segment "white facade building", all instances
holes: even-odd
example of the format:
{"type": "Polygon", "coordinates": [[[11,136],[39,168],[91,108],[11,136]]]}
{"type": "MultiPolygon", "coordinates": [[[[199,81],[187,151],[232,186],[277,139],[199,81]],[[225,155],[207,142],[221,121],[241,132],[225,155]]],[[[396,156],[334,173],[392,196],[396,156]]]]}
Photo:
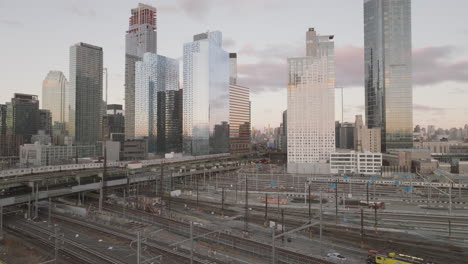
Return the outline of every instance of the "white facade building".
{"type": "Polygon", "coordinates": [[[334,100],[335,80],[334,47],[333,36],[323,36],[317,35],[314,29],[310,28],[306,34],[307,39],[306,50],[306,57],[292,58],[288,59],[289,76],[288,91],[287,130],[287,145],[288,173],[307,173],[318,174],[329,173],[329,166],[328,162],[331,153],[335,151],[335,125],[334,100]]]}
{"type": "Polygon", "coordinates": [[[89,157],[94,158],[99,157],[102,153],[96,145],[84,145],[76,146],[68,145],[64,146],[48,145],[43,145],[38,142],[34,144],[26,144],[20,147],[20,164],[23,166],[30,167],[56,165],[66,164],[73,163],[76,158],[89,157]]]}
{"type": "Polygon", "coordinates": [[[373,175],[377,175],[381,173],[382,165],[383,158],[381,153],[364,152],[356,152],[352,151],[350,152],[345,152],[331,153],[330,158],[330,172],[333,174],[352,174],[373,175]]]}

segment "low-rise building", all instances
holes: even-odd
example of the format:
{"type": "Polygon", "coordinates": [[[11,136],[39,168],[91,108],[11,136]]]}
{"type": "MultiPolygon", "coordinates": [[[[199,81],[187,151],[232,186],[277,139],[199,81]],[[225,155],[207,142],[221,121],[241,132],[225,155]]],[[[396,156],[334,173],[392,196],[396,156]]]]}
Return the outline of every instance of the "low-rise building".
{"type": "Polygon", "coordinates": [[[397,166],[402,167],[411,168],[413,160],[426,159],[431,159],[431,152],[427,149],[394,149],[396,150],[391,150],[383,155],[384,159],[388,164],[390,166],[397,166]]]}
{"type": "Polygon", "coordinates": [[[81,158],[87,157],[94,158],[101,156],[101,152],[99,147],[95,145],[84,145],[76,146],[68,145],[62,146],[44,145],[37,142],[34,144],[25,144],[20,147],[20,165],[28,167],[42,166],[57,165],[73,163],[76,159],[81,158]]]}
{"type": "Polygon", "coordinates": [[[382,153],[363,152],[359,152],[351,151],[349,152],[342,152],[332,153],[330,156],[330,170],[332,174],[349,174],[372,175],[381,174],[382,164],[382,153]]]}
{"type": "Polygon", "coordinates": [[[450,163],[439,162],[439,166],[438,168],[443,171],[451,173],[452,169],[451,167],[452,167],[450,163]]]}
{"type": "Polygon", "coordinates": [[[429,149],[431,153],[449,153],[450,143],[446,141],[424,141],[422,142],[414,142],[414,148],[421,149],[429,149]]]}
{"type": "Polygon", "coordinates": [[[124,143],[122,157],[123,160],[141,160],[146,159],[146,158],[148,154],[148,141],[144,139],[134,139],[132,140],[126,140],[124,143]]]}
{"type": "Polygon", "coordinates": [[[460,161],[458,164],[459,174],[464,174],[468,175],[468,161],[460,161]]]}
{"type": "Polygon", "coordinates": [[[429,175],[433,174],[434,170],[437,170],[435,169],[439,168],[439,163],[437,160],[433,159],[420,159],[416,160],[413,160],[412,163],[412,168],[413,166],[415,172],[422,175],[429,175]]]}

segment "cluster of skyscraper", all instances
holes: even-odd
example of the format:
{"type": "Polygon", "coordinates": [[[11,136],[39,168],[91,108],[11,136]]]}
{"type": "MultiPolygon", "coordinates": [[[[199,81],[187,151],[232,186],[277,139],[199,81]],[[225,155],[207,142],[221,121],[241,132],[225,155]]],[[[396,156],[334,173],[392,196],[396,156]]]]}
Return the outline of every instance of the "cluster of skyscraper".
{"type": "MultiPolygon", "coordinates": [[[[356,123],[359,133],[354,143],[361,152],[363,148],[380,149],[375,146],[375,139],[381,138],[381,152],[393,149],[412,148],[412,77],[411,36],[411,0],[364,0],[365,85],[365,102],[366,128],[362,124],[362,119],[358,119],[356,123]],[[370,139],[361,136],[370,134],[370,139]],[[381,133],[380,138],[374,133],[381,133]]],[[[288,87],[287,140],[288,171],[298,173],[326,173],[328,168],[326,164],[331,153],[335,151],[334,102],[335,77],[333,36],[319,36],[312,27],[306,34],[306,57],[288,59],[289,77],[288,87]]]]}
{"type": "Polygon", "coordinates": [[[140,3],[137,8],[132,9],[126,39],[125,66],[125,110],[119,105],[107,105],[107,100],[103,100],[103,84],[105,75],[107,91],[107,70],[103,67],[103,48],[85,43],[78,43],[70,47],[69,81],[61,71],[50,71],[43,83],[42,106],[45,110],[39,110],[39,101],[37,96],[16,94],[11,103],[0,105],[0,142],[1,156],[11,155],[18,156],[19,145],[26,143],[34,143],[31,139],[40,129],[45,131],[44,135],[55,136],[51,143],[57,144],[92,145],[105,140],[120,141],[122,145],[120,151],[127,153],[123,148],[126,141],[133,141],[128,143],[129,148],[146,145],[141,148],[150,153],[161,154],[172,152],[183,152],[190,155],[198,155],[233,152],[250,152],[250,111],[249,88],[237,85],[237,53],[227,53],[222,46],[222,33],[217,31],[198,34],[193,37],[193,42],[187,43],[183,46],[183,88],[179,85],[179,60],[166,57],[157,53],[156,8],[140,3]]]}
{"type": "Polygon", "coordinates": [[[156,8],[141,4],[133,10],[126,38],[126,81],[125,85],[126,103],[125,113],[126,119],[125,133],[127,139],[140,138],[148,139],[150,152],[158,153],[181,152],[192,155],[198,155],[246,151],[250,150],[250,106],[248,88],[236,85],[237,75],[236,54],[230,54],[222,48],[222,33],[217,31],[198,34],[193,37],[193,42],[186,43],[183,48],[183,90],[179,85],[179,64],[177,60],[158,55],[156,51],[156,8]],[[231,145],[230,137],[234,138],[231,145]]]}

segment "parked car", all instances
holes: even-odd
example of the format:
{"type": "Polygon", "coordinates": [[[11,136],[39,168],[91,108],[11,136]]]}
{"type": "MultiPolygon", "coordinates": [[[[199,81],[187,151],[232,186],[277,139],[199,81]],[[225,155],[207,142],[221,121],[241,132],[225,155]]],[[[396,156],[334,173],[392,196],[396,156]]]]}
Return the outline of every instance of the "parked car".
{"type": "Polygon", "coordinates": [[[336,253],[328,253],[327,256],[328,258],[340,261],[346,261],[346,257],[344,257],[344,256],[340,254],[335,252],[336,253]]]}

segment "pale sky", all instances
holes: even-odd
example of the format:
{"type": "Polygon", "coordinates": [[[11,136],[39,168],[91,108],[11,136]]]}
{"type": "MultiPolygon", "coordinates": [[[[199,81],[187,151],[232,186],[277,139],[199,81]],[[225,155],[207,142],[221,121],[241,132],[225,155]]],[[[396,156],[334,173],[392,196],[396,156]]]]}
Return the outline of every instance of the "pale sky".
{"type": "MultiPolygon", "coordinates": [[[[252,125],[258,129],[268,125],[275,127],[281,122],[282,111],[286,109],[286,58],[305,55],[305,33],[308,27],[314,27],[319,34],[335,34],[337,84],[344,86],[344,121],[353,121],[356,114],[363,114],[364,104],[363,73],[363,0],[151,0],[142,2],[157,7],[158,54],[181,59],[183,43],[191,41],[193,35],[210,30],[222,30],[226,51],[238,52],[239,74],[239,84],[249,86],[251,90],[252,110],[252,125]]],[[[109,103],[124,103],[124,64],[125,32],[128,28],[130,9],[136,7],[139,1],[127,0],[32,0],[14,1],[0,0],[0,104],[9,101],[15,92],[41,95],[42,82],[49,70],[61,70],[69,77],[69,47],[78,42],[84,42],[103,47],[105,67],[109,68],[109,103]]],[[[414,124],[426,125],[431,124],[446,128],[462,126],[468,122],[468,26],[466,18],[467,0],[413,0],[412,13],[413,24],[414,124]]],[[[341,91],[336,92],[336,119],[341,120],[341,91]]]]}

